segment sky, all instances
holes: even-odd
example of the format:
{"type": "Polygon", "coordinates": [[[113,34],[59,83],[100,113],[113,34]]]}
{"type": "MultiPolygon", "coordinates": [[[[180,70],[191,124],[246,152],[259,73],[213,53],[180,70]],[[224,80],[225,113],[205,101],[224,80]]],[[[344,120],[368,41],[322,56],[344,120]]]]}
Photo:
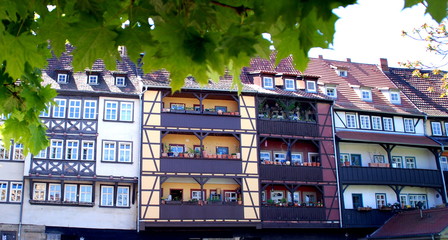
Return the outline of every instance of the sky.
{"type": "Polygon", "coordinates": [[[379,64],[379,58],[388,58],[389,66],[399,67],[398,62],[414,61],[419,60],[427,64],[436,64],[441,62],[441,57],[435,55],[426,51],[426,44],[412,39],[408,37],[402,37],[402,31],[404,30],[409,32],[425,23],[436,23],[429,15],[425,15],[425,8],[422,6],[416,6],[409,8],[403,10],[404,4],[404,0],[358,0],[358,4],[350,5],[345,8],[334,9],[334,13],[340,17],[336,24],[336,32],[334,36],[334,43],[329,51],[329,49],[314,48],[310,50],[309,57],[317,57],[322,54],[325,59],[340,60],[345,61],[348,57],[353,62],[375,64],[379,64]]]}

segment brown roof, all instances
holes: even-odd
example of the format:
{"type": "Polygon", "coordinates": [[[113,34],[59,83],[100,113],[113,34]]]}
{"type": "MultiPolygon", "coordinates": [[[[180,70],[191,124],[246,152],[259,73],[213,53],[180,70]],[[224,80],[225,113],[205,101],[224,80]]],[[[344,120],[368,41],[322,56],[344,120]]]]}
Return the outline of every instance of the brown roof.
{"type": "Polygon", "coordinates": [[[443,77],[444,71],[440,74],[436,75],[429,71],[421,70],[421,73],[428,73],[430,78],[424,78],[411,75],[414,69],[400,68],[389,68],[389,72],[385,72],[390,78],[403,92],[420,110],[431,116],[447,116],[448,112],[448,97],[441,97],[441,94],[447,90],[441,88],[442,84],[441,78],[443,77]]]}
{"type": "Polygon", "coordinates": [[[348,110],[381,112],[385,113],[400,114],[423,115],[405,96],[401,94],[401,104],[392,104],[384,95],[380,90],[384,88],[395,89],[397,88],[383,72],[375,64],[366,64],[323,59],[319,58],[311,58],[305,73],[312,75],[318,75],[322,77],[318,81],[325,84],[337,84],[337,96],[335,108],[348,110]],[[370,88],[372,93],[372,102],[363,101],[354,90],[353,86],[370,88]],[[348,76],[343,78],[337,74],[335,68],[347,70],[348,76]]]}
{"type": "Polygon", "coordinates": [[[413,238],[428,236],[436,236],[448,228],[448,208],[439,208],[437,209],[423,210],[421,215],[419,210],[398,213],[390,219],[381,227],[372,234],[368,239],[402,238],[415,239],[413,238]]]}
{"type": "Polygon", "coordinates": [[[421,146],[425,146],[440,147],[440,144],[425,136],[420,136],[405,134],[397,134],[396,132],[392,133],[373,133],[361,132],[363,133],[352,131],[336,131],[336,136],[342,140],[358,142],[373,143],[387,143],[401,145],[421,146]]]}

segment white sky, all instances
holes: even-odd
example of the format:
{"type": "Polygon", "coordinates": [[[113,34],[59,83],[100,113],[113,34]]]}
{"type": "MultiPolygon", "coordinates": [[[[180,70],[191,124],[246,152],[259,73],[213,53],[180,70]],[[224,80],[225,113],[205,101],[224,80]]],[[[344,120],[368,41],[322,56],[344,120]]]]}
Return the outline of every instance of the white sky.
{"type": "Polygon", "coordinates": [[[431,53],[426,52],[426,44],[401,35],[403,30],[410,32],[411,30],[420,26],[426,23],[436,23],[429,15],[425,15],[425,8],[421,6],[410,8],[403,10],[404,4],[404,0],[358,0],[358,4],[352,5],[345,8],[340,8],[333,11],[341,18],[336,23],[336,32],[334,36],[334,43],[331,50],[327,49],[315,48],[311,49],[309,53],[309,57],[317,57],[322,54],[325,59],[341,60],[345,61],[347,58],[351,58],[352,62],[375,64],[379,64],[379,58],[387,58],[390,66],[399,67],[398,62],[421,60],[427,64],[440,62],[441,58],[431,53]]]}

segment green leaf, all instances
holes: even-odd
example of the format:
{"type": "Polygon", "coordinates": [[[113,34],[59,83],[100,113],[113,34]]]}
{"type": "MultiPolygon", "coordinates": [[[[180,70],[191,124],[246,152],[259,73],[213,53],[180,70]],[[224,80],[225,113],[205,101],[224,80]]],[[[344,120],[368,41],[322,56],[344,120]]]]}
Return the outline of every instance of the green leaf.
{"type": "Polygon", "coordinates": [[[448,1],[446,0],[426,0],[427,4],[426,14],[427,13],[429,13],[433,18],[435,20],[439,23],[447,16],[447,11],[448,1]]]}

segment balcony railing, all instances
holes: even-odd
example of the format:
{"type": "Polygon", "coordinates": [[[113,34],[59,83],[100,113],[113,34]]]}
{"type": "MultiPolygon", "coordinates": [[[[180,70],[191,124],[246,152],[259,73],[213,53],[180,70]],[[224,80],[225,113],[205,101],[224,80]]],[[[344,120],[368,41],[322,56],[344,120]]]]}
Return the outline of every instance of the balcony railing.
{"type": "Polygon", "coordinates": [[[405,169],[391,168],[369,167],[340,167],[340,179],[343,184],[373,184],[377,185],[379,184],[386,185],[390,184],[405,185],[428,187],[438,187],[442,186],[442,181],[440,172],[436,170],[418,169],[405,169]]]}
{"type": "Polygon", "coordinates": [[[98,124],[97,121],[78,119],[67,119],[49,118],[45,118],[41,121],[47,126],[49,132],[61,133],[62,132],[79,133],[92,134],[97,132],[97,128],[98,124]]]}
{"type": "Polygon", "coordinates": [[[161,115],[162,126],[167,127],[178,127],[201,128],[208,128],[231,129],[241,129],[240,116],[238,115],[225,115],[207,114],[205,111],[203,115],[199,112],[195,113],[176,114],[176,112],[163,112],[161,115]]]}
{"type": "Polygon", "coordinates": [[[270,120],[258,119],[257,123],[258,129],[260,133],[273,134],[282,134],[302,136],[318,137],[319,133],[318,124],[314,122],[302,122],[286,120],[270,120]]]}
{"type": "Polygon", "coordinates": [[[261,206],[261,217],[262,221],[321,221],[326,219],[325,211],[325,207],[288,207],[266,206],[261,206]]]}
{"type": "Polygon", "coordinates": [[[160,219],[168,219],[166,220],[175,219],[244,219],[244,210],[242,205],[234,205],[212,204],[203,205],[191,204],[161,204],[160,207],[160,219]]]}
{"type": "Polygon", "coordinates": [[[302,166],[296,166],[274,165],[266,165],[262,164],[260,167],[260,180],[274,180],[297,181],[322,181],[323,177],[322,174],[322,170],[320,167],[302,166]]]}
{"type": "Polygon", "coordinates": [[[237,174],[242,173],[242,164],[240,159],[215,159],[193,158],[174,158],[166,157],[161,159],[160,163],[162,172],[176,172],[199,173],[223,173],[237,174]]]}
{"type": "Polygon", "coordinates": [[[344,227],[378,227],[384,224],[388,219],[394,215],[394,212],[390,211],[383,211],[375,209],[368,211],[360,211],[353,209],[344,209],[342,212],[343,219],[343,223],[344,227]]]}
{"type": "Polygon", "coordinates": [[[84,176],[91,176],[95,175],[96,165],[94,161],[69,160],[49,160],[33,159],[32,162],[30,172],[32,174],[42,174],[46,175],[50,174],[59,175],[75,176],[79,175],[84,176]]]}

